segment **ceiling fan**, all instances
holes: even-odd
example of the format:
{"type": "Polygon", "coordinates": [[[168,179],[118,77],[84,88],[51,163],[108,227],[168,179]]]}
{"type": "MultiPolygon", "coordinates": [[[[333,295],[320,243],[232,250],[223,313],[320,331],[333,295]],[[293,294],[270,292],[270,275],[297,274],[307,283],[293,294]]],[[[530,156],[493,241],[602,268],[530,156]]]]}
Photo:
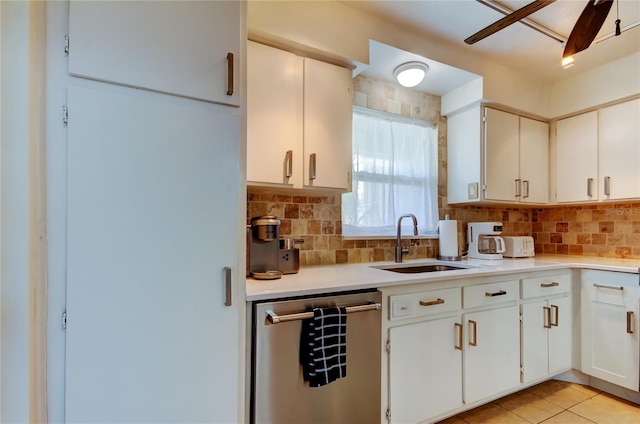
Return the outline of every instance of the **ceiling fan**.
{"type": "MultiPolygon", "coordinates": [[[[587,4],[573,28],[565,45],[563,56],[565,58],[588,48],[600,30],[605,21],[612,6],[614,0],[588,0],[587,4]]],[[[513,12],[476,33],[464,40],[468,44],[473,44],[495,33],[545,7],[555,2],[557,0],[536,0],[513,12]]],[[[620,35],[620,19],[616,20],[616,35],[620,35]]]]}

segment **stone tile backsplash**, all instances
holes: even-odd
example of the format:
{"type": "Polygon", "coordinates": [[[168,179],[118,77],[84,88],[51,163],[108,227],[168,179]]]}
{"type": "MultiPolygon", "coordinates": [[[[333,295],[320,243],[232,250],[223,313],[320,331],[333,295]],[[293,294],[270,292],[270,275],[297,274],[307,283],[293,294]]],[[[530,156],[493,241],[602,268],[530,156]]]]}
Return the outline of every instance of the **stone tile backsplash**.
{"type": "Polygon", "coordinates": [[[582,205],[532,210],[532,231],[535,241],[535,249],[537,253],[546,253],[623,258],[640,259],[640,202],[627,202],[623,203],[608,203],[593,205],[582,205]]]}
{"type": "MultiPolygon", "coordinates": [[[[299,238],[305,241],[299,245],[301,266],[310,265],[393,261],[396,241],[388,239],[378,240],[343,240],[341,221],[341,195],[323,197],[253,192],[249,188],[247,203],[247,225],[252,217],[266,215],[275,215],[281,219],[280,236],[286,238],[299,238]]],[[[409,254],[404,258],[411,259],[434,258],[437,253],[437,240],[415,239],[417,240],[403,240],[403,245],[409,248],[409,254]]]]}

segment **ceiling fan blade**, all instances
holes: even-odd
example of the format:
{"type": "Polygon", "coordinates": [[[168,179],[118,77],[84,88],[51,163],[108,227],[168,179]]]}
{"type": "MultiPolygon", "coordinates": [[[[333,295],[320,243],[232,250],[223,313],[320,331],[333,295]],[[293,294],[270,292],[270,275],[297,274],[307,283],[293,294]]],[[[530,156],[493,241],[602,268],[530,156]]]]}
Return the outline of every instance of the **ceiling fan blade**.
{"type": "Polygon", "coordinates": [[[556,1],[554,0],[537,0],[509,14],[492,24],[488,26],[464,40],[468,44],[473,44],[499,31],[541,9],[556,1]]]}
{"type": "Polygon", "coordinates": [[[589,0],[571,32],[564,49],[563,58],[570,56],[588,48],[600,30],[605,21],[612,6],[614,0],[608,0],[597,2],[589,0]]]}

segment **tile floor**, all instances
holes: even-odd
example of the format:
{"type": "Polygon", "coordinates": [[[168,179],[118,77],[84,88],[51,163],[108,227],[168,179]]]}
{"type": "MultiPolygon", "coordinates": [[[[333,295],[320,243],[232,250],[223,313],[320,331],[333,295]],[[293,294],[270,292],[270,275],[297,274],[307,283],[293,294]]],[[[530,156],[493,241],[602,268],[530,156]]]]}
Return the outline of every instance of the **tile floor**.
{"type": "Polygon", "coordinates": [[[483,406],[468,411],[440,422],[440,424],[477,424],[482,423],[527,424],[531,423],[558,424],[640,424],[640,406],[615,397],[588,386],[554,380],[550,380],[509,396],[502,398],[483,406]]]}

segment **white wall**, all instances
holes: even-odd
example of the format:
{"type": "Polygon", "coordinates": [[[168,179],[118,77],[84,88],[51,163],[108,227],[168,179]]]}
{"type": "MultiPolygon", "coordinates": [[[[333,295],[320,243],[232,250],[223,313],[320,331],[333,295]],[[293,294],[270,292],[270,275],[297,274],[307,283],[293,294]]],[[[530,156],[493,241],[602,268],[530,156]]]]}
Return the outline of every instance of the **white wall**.
{"type": "Polygon", "coordinates": [[[562,80],[552,84],[550,101],[551,109],[551,114],[554,118],[596,106],[640,93],[640,53],[636,53],[626,57],[603,65],[590,71],[562,80]]]}
{"type": "Polygon", "coordinates": [[[329,58],[336,57],[349,62],[368,63],[368,41],[371,39],[483,76],[483,97],[493,102],[504,104],[524,111],[543,116],[549,116],[549,87],[534,76],[523,75],[500,64],[463,50],[456,46],[429,39],[425,36],[386,22],[337,2],[331,1],[314,2],[302,1],[283,2],[273,1],[249,1],[248,8],[249,36],[253,38],[272,40],[314,53],[324,52],[329,58]]]}
{"type": "Polygon", "coordinates": [[[2,262],[0,296],[1,326],[0,333],[2,362],[0,371],[1,401],[0,422],[5,423],[29,422],[28,385],[28,158],[27,103],[29,2],[1,1],[1,47],[1,106],[2,114],[0,120],[1,164],[0,189],[1,203],[1,258],[2,262]]]}

